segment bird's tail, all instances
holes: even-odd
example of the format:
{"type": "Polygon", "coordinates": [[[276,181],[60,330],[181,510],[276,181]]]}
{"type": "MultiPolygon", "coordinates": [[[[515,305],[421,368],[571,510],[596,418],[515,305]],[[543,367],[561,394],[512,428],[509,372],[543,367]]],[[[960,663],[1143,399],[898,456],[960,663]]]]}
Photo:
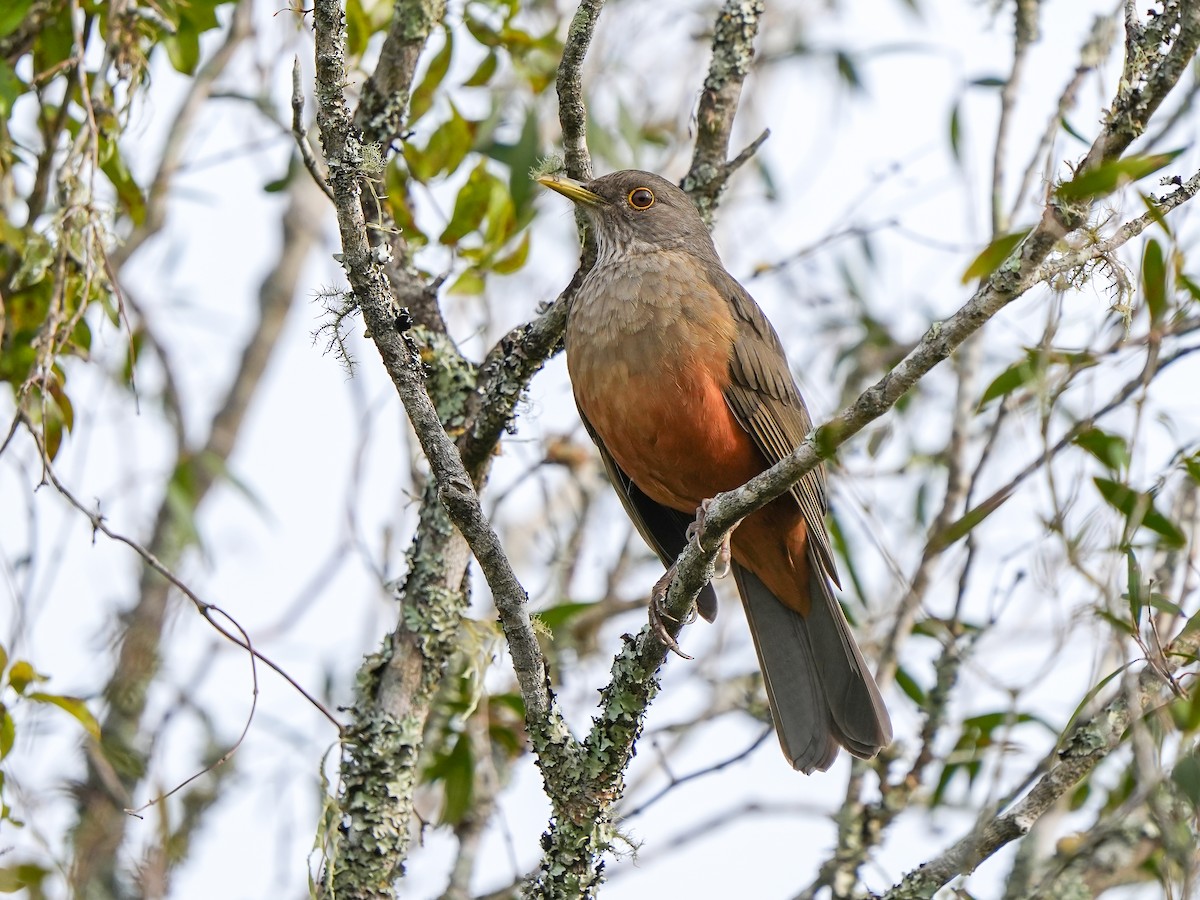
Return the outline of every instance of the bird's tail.
{"type": "Polygon", "coordinates": [[[747,613],[781,747],[794,768],[808,773],[829,768],[836,757],[839,745],[858,758],[871,758],[892,741],[891,721],[873,678],[853,638],[848,623],[824,576],[810,561],[810,614],[805,617],[782,604],[755,574],[735,563],[732,570],[747,613]]]}

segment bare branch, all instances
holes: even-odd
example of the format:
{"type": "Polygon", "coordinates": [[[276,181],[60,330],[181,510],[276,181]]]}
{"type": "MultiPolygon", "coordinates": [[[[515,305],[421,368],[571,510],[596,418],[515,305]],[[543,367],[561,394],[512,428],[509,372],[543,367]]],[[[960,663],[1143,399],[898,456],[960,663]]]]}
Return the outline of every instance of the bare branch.
{"type": "MultiPolygon", "coordinates": [[[[956,876],[969,873],[1003,846],[1027,833],[1035,821],[1069,790],[1086,776],[1121,743],[1127,728],[1134,722],[1173,697],[1172,686],[1152,665],[1138,675],[1136,690],[1121,694],[1090,720],[1079,725],[1059,753],[1059,762],[1041,777],[1026,796],[1005,813],[984,822],[941,855],[907,874],[901,882],[882,895],[883,900],[903,900],[930,896],[956,876]]],[[[1166,657],[1192,662],[1200,645],[1200,629],[1176,639],[1168,649],[1166,657]]],[[[1167,662],[1172,673],[1182,667],[1167,662]]]]}
{"type": "Polygon", "coordinates": [[[692,197],[706,222],[710,223],[730,174],[747,160],[768,135],[762,135],[732,162],[727,162],[730,139],[744,81],[750,70],[754,54],[754,42],[765,7],[762,0],[726,0],[717,17],[714,32],[711,61],[697,112],[698,133],[691,166],[681,185],[692,197]]]}

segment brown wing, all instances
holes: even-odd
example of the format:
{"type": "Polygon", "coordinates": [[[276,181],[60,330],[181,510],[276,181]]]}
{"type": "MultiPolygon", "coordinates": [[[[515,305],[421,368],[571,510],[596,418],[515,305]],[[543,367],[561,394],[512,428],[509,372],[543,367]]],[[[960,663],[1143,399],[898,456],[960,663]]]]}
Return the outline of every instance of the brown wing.
{"type": "MultiPolygon", "coordinates": [[[[686,532],[693,519],[678,511],[657,503],[639,489],[617,464],[581,410],[580,416],[588,432],[599,451],[608,477],[629,517],[643,538],[667,568],[674,563],[685,547],[688,540],[686,532]]],[[[712,585],[708,584],[699,593],[696,603],[698,613],[710,623],[715,619],[717,612],[717,599],[712,585]]]]}
{"type": "MultiPolygon", "coordinates": [[[[726,401],[740,423],[752,437],[759,450],[772,465],[791,453],[814,428],[810,416],[791,375],[782,345],[774,329],[754,300],[737,281],[718,264],[706,266],[709,281],[729,302],[739,331],[730,365],[731,382],[724,392],[726,401]]],[[[828,506],[824,468],[819,466],[803,477],[789,492],[801,508],[808,527],[810,548],[825,573],[840,587],[835,561],[824,521],[828,506]]]]}

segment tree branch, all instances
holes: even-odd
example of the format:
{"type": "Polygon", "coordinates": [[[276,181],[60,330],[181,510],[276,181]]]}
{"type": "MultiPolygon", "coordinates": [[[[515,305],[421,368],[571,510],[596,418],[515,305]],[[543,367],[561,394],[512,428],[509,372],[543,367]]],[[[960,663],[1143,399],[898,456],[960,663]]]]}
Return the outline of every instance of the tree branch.
{"type": "Polygon", "coordinates": [[[706,222],[711,224],[715,210],[730,174],[745,161],[766,138],[766,132],[732,162],[728,162],[729,145],[742,88],[754,58],[754,42],[765,7],[762,0],[726,0],[718,15],[714,30],[712,57],[697,112],[698,133],[691,166],[681,185],[692,197],[706,222]]]}
{"type": "MultiPolygon", "coordinates": [[[[1126,728],[1174,696],[1170,684],[1154,666],[1147,666],[1138,677],[1136,691],[1122,693],[1094,717],[1078,726],[1058,754],[1060,761],[1041,777],[1026,796],[1005,813],[982,824],[938,857],[907,874],[902,881],[882,895],[883,900],[909,900],[929,897],[956,876],[970,873],[982,862],[1008,843],[1025,835],[1035,821],[1069,790],[1086,776],[1121,743],[1126,728]]],[[[1167,649],[1165,659],[1178,658],[1185,660],[1183,665],[1167,665],[1172,674],[1193,661],[1200,646],[1200,629],[1193,629],[1175,640],[1167,649]]]]}

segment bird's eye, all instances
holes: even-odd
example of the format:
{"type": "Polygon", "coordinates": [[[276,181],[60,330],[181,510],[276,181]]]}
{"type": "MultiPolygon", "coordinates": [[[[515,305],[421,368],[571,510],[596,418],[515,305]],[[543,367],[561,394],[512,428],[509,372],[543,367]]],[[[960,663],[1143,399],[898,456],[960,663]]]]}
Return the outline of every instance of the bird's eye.
{"type": "Polygon", "coordinates": [[[650,189],[643,187],[639,187],[630,192],[627,199],[630,206],[639,211],[647,209],[653,205],[655,201],[655,197],[653,193],[650,189]]]}

